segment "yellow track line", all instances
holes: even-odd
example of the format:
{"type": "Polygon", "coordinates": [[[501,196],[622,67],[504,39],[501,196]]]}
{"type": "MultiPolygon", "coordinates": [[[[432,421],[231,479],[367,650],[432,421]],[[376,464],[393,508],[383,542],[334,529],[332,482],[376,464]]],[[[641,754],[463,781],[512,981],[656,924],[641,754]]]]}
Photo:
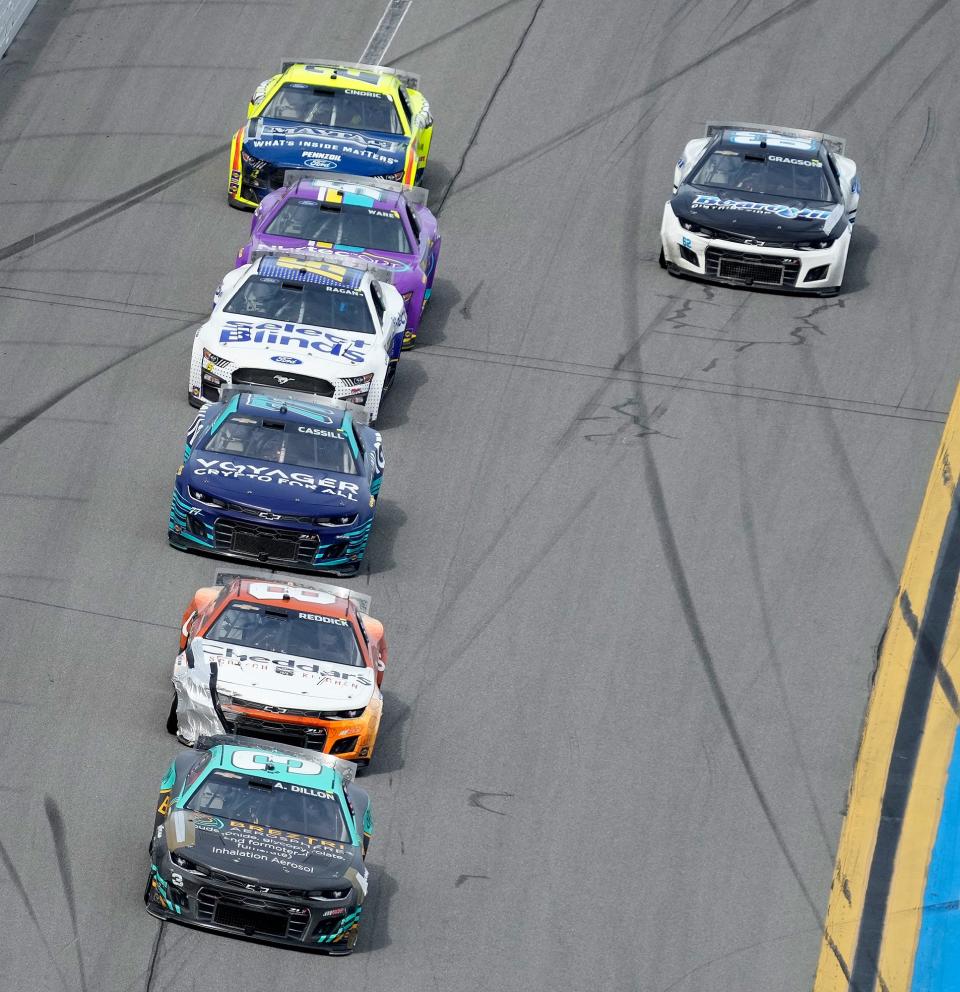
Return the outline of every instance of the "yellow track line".
{"type": "MultiPolygon", "coordinates": [[[[927,487],[878,660],[878,664],[848,797],[848,807],[840,840],[813,992],[851,992],[851,978],[881,821],[881,809],[906,691],[917,648],[916,631],[925,610],[953,502],[960,462],[960,388],[953,401],[927,487]]],[[[857,988],[854,992],[909,992],[927,868],[936,831],[956,717],[955,713],[939,685],[934,686],[894,861],[883,921],[883,937],[879,944],[879,978],[868,988],[857,988]]],[[[951,616],[941,652],[947,671],[954,675],[960,637],[956,616],[951,616]]],[[[861,954],[873,952],[861,947],[861,954]]]]}

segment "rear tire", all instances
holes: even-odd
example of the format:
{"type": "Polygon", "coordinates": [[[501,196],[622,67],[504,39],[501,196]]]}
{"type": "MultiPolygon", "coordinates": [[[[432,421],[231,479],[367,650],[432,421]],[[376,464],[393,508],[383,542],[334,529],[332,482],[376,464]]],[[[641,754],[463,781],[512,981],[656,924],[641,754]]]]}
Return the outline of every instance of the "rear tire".
{"type": "Polygon", "coordinates": [[[166,723],[166,729],[169,734],[176,735],[178,731],[178,720],[177,716],[178,704],[176,693],[175,692],[166,723]]]}

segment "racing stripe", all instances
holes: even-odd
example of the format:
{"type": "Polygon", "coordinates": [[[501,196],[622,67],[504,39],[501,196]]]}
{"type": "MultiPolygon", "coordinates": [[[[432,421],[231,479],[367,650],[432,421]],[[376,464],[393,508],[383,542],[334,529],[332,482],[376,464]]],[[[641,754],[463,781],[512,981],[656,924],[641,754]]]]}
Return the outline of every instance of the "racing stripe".
{"type": "Polygon", "coordinates": [[[233,149],[233,153],[231,163],[231,169],[235,171],[240,170],[242,137],[243,127],[234,134],[233,149]]]}
{"type": "Polygon", "coordinates": [[[415,140],[412,140],[408,149],[406,166],[403,179],[404,185],[412,186],[416,162],[415,140]]]}

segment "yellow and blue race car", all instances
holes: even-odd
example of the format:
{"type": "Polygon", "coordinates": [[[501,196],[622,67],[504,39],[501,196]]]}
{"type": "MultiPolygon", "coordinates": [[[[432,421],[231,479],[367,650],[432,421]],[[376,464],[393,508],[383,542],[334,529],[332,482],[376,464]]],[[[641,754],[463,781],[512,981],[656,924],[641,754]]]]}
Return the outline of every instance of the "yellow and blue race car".
{"type": "Polygon", "coordinates": [[[363,177],[379,177],[413,186],[418,184],[427,163],[434,124],[427,101],[420,92],[418,76],[391,68],[343,62],[284,63],[281,72],[259,84],[249,104],[247,124],[234,134],[231,145],[228,203],[239,208],[255,208],[265,196],[298,178],[319,173],[343,173],[363,177]]]}

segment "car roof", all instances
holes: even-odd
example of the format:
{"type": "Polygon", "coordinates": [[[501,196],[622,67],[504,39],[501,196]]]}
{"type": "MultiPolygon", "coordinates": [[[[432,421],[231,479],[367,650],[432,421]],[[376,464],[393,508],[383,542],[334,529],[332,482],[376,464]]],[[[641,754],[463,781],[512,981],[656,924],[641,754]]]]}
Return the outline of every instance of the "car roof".
{"type": "Polygon", "coordinates": [[[343,429],[350,412],[331,406],[324,405],[322,401],[314,402],[306,396],[302,402],[295,399],[257,393],[253,387],[250,392],[243,392],[235,398],[237,402],[233,409],[229,411],[252,416],[263,416],[267,414],[272,419],[294,424],[313,427],[319,426],[330,431],[338,431],[343,429]]]}
{"type": "Polygon", "coordinates": [[[263,276],[283,279],[288,282],[309,283],[359,291],[367,274],[363,269],[345,266],[341,264],[318,259],[305,259],[278,249],[277,252],[262,256],[259,260],[256,271],[263,276]]]}
{"type": "Polygon", "coordinates": [[[213,753],[210,770],[221,769],[237,773],[238,767],[233,760],[234,753],[243,752],[251,754],[276,754],[277,761],[272,769],[265,764],[259,765],[256,769],[240,768],[241,773],[277,780],[285,783],[302,785],[321,790],[334,792],[342,789],[341,777],[337,771],[325,765],[319,765],[319,773],[311,774],[300,771],[293,773],[286,771],[289,756],[280,751],[273,751],[269,741],[263,741],[263,748],[221,744],[211,749],[213,753]]]}
{"type": "Polygon", "coordinates": [[[361,69],[304,63],[293,64],[283,75],[282,82],[292,82],[319,85],[342,89],[357,89],[387,93],[396,88],[398,79],[390,74],[376,72],[371,69],[361,69]]]}
{"type": "Polygon", "coordinates": [[[772,131],[750,131],[739,128],[727,128],[721,133],[717,148],[741,152],[752,147],[756,148],[765,146],[769,151],[788,152],[790,156],[802,158],[819,158],[822,142],[815,137],[785,135],[772,131]]]}
{"type": "Polygon", "coordinates": [[[299,586],[294,582],[281,580],[273,581],[261,578],[242,578],[233,582],[240,582],[231,599],[251,603],[267,605],[341,619],[347,619],[350,615],[350,601],[345,597],[337,596],[327,592],[299,586]]]}
{"type": "Polygon", "coordinates": [[[376,207],[382,209],[395,209],[400,203],[401,195],[398,191],[381,189],[374,186],[365,186],[359,181],[355,185],[364,189],[363,193],[341,189],[331,184],[331,180],[326,180],[319,178],[301,178],[293,186],[289,196],[299,199],[325,201],[333,205],[342,204],[350,206],[376,207]]]}

